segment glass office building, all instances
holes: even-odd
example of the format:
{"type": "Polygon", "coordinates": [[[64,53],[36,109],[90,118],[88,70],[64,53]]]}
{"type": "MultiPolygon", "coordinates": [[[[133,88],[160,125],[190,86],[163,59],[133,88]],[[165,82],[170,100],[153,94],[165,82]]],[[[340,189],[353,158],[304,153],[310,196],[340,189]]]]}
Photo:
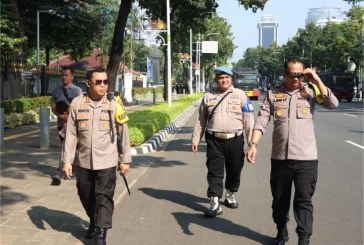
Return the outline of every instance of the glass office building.
{"type": "Polygon", "coordinates": [[[262,16],[261,20],[258,24],[259,36],[259,46],[265,48],[269,48],[273,42],[277,42],[278,44],[278,30],[279,24],[276,20],[274,16],[270,15],[264,15],[266,16],[262,16]]]}
{"type": "Polygon", "coordinates": [[[305,24],[313,23],[317,26],[321,26],[321,27],[325,26],[328,22],[335,23],[341,23],[349,19],[346,16],[344,11],[343,11],[339,8],[311,8],[308,13],[308,16],[305,21],[305,24]]]}

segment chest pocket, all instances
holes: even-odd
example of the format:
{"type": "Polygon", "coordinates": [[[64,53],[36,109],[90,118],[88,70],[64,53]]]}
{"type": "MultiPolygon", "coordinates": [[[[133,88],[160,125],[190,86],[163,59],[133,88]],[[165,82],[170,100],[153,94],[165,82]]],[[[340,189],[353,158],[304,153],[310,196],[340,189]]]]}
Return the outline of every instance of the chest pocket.
{"type": "Polygon", "coordinates": [[[82,112],[78,112],[76,116],[76,120],[77,126],[79,131],[87,131],[89,126],[89,114],[87,113],[82,112]]]}
{"type": "Polygon", "coordinates": [[[297,118],[300,119],[310,119],[312,118],[311,107],[309,103],[310,102],[304,101],[299,101],[301,102],[297,103],[297,118]]]}
{"type": "Polygon", "coordinates": [[[284,120],[288,118],[288,108],[287,103],[283,102],[276,102],[274,105],[274,120],[284,120]]]}
{"type": "Polygon", "coordinates": [[[242,109],[241,102],[239,98],[231,98],[230,100],[229,98],[228,105],[228,112],[236,114],[242,114],[242,109]]]}
{"type": "Polygon", "coordinates": [[[102,131],[110,131],[110,123],[109,114],[107,113],[102,113],[100,117],[99,126],[99,130],[102,131]]]}

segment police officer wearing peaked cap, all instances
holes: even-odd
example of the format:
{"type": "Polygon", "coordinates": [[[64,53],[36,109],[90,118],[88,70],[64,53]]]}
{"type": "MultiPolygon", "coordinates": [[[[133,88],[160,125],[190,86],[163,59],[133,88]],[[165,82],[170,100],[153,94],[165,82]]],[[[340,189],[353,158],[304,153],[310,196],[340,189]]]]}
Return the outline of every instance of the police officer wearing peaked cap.
{"type": "Polygon", "coordinates": [[[206,165],[208,170],[207,177],[208,186],[207,195],[210,199],[210,208],[206,211],[205,215],[212,218],[223,213],[219,203],[219,199],[223,194],[224,186],[226,190],[224,204],[230,208],[238,208],[238,203],[235,198],[234,193],[238,191],[240,184],[241,171],[244,164],[244,130],[248,142],[251,136],[254,119],[253,108],[247,95],[243,90],[236,88],[232,85],[232,80],[233,73],[230,68],[221,66],[214,70],[215,75],[216,89],[206,93],[202,100],[199,110],[192,137],[192,151],[197,153],[199,144],[204,134],[207,145],[207,158],[206,165]],[[226,179],[224,185],[224,173],[226,169],[226,179]]]}

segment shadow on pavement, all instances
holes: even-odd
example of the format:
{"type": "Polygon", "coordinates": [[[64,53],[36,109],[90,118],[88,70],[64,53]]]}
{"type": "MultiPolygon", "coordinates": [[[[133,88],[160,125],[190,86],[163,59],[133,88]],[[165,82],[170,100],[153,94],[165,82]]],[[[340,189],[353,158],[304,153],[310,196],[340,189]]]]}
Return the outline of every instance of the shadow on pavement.
{"type": "Polygon", "coordinates": [[[169,201],[187,207],[196,211],[201,212],[201,214],[186,213],[178,212],[172,213],[173,217],[174,216],[184,233],[188,235],[194,235],[189,229],[190,224],[196,224],[207,228],[213,230],[231,235],[240,236],[245,237],[261,244],[270,244],[272,237],[268,236],[252,230],[244,226],[233,223],[233,222],[220,217],[212,218],[206,218],[203,213],[207,208],[199,203],[207,203],[208,200],[205,198],[197,197],[197,196],[179,191],[169,190],[164,190],[149,188],[140,188],[139,190],[148,195],[157,199],[161,199],[169,201]]]}
{"type": "Polygon", "coordinates": [[[27,211],[28,215],[32,222],[38,229],[43,230],[47,230],[45,222],[55,231],[61,232],[68,233],[85,244],[94,244],[94,241],[85,239],[84,237],[86,233],[89,223],[85,221],[79,217],[73,214],[67,212],[51,209],[41,206],[32,206],[30,210],[27,211]]]}

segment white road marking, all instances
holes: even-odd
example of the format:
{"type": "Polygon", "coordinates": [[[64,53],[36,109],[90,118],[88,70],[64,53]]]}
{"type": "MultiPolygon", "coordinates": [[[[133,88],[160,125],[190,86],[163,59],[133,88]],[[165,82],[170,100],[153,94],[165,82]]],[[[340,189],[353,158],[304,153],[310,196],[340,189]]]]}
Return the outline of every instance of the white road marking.
{"type": "Polygon", "coordinates": [[[352,115],[350,114],[344,113],[344,115],[352,117],[358,117],[356,115],[352,115]]]}
{"type": "Polygon", "coordinates": [[[364,146],[362,146],[353,142],[346,140],[348,141],[344,141],[346,142],[360,148],[364,150],[364,146]]]}

